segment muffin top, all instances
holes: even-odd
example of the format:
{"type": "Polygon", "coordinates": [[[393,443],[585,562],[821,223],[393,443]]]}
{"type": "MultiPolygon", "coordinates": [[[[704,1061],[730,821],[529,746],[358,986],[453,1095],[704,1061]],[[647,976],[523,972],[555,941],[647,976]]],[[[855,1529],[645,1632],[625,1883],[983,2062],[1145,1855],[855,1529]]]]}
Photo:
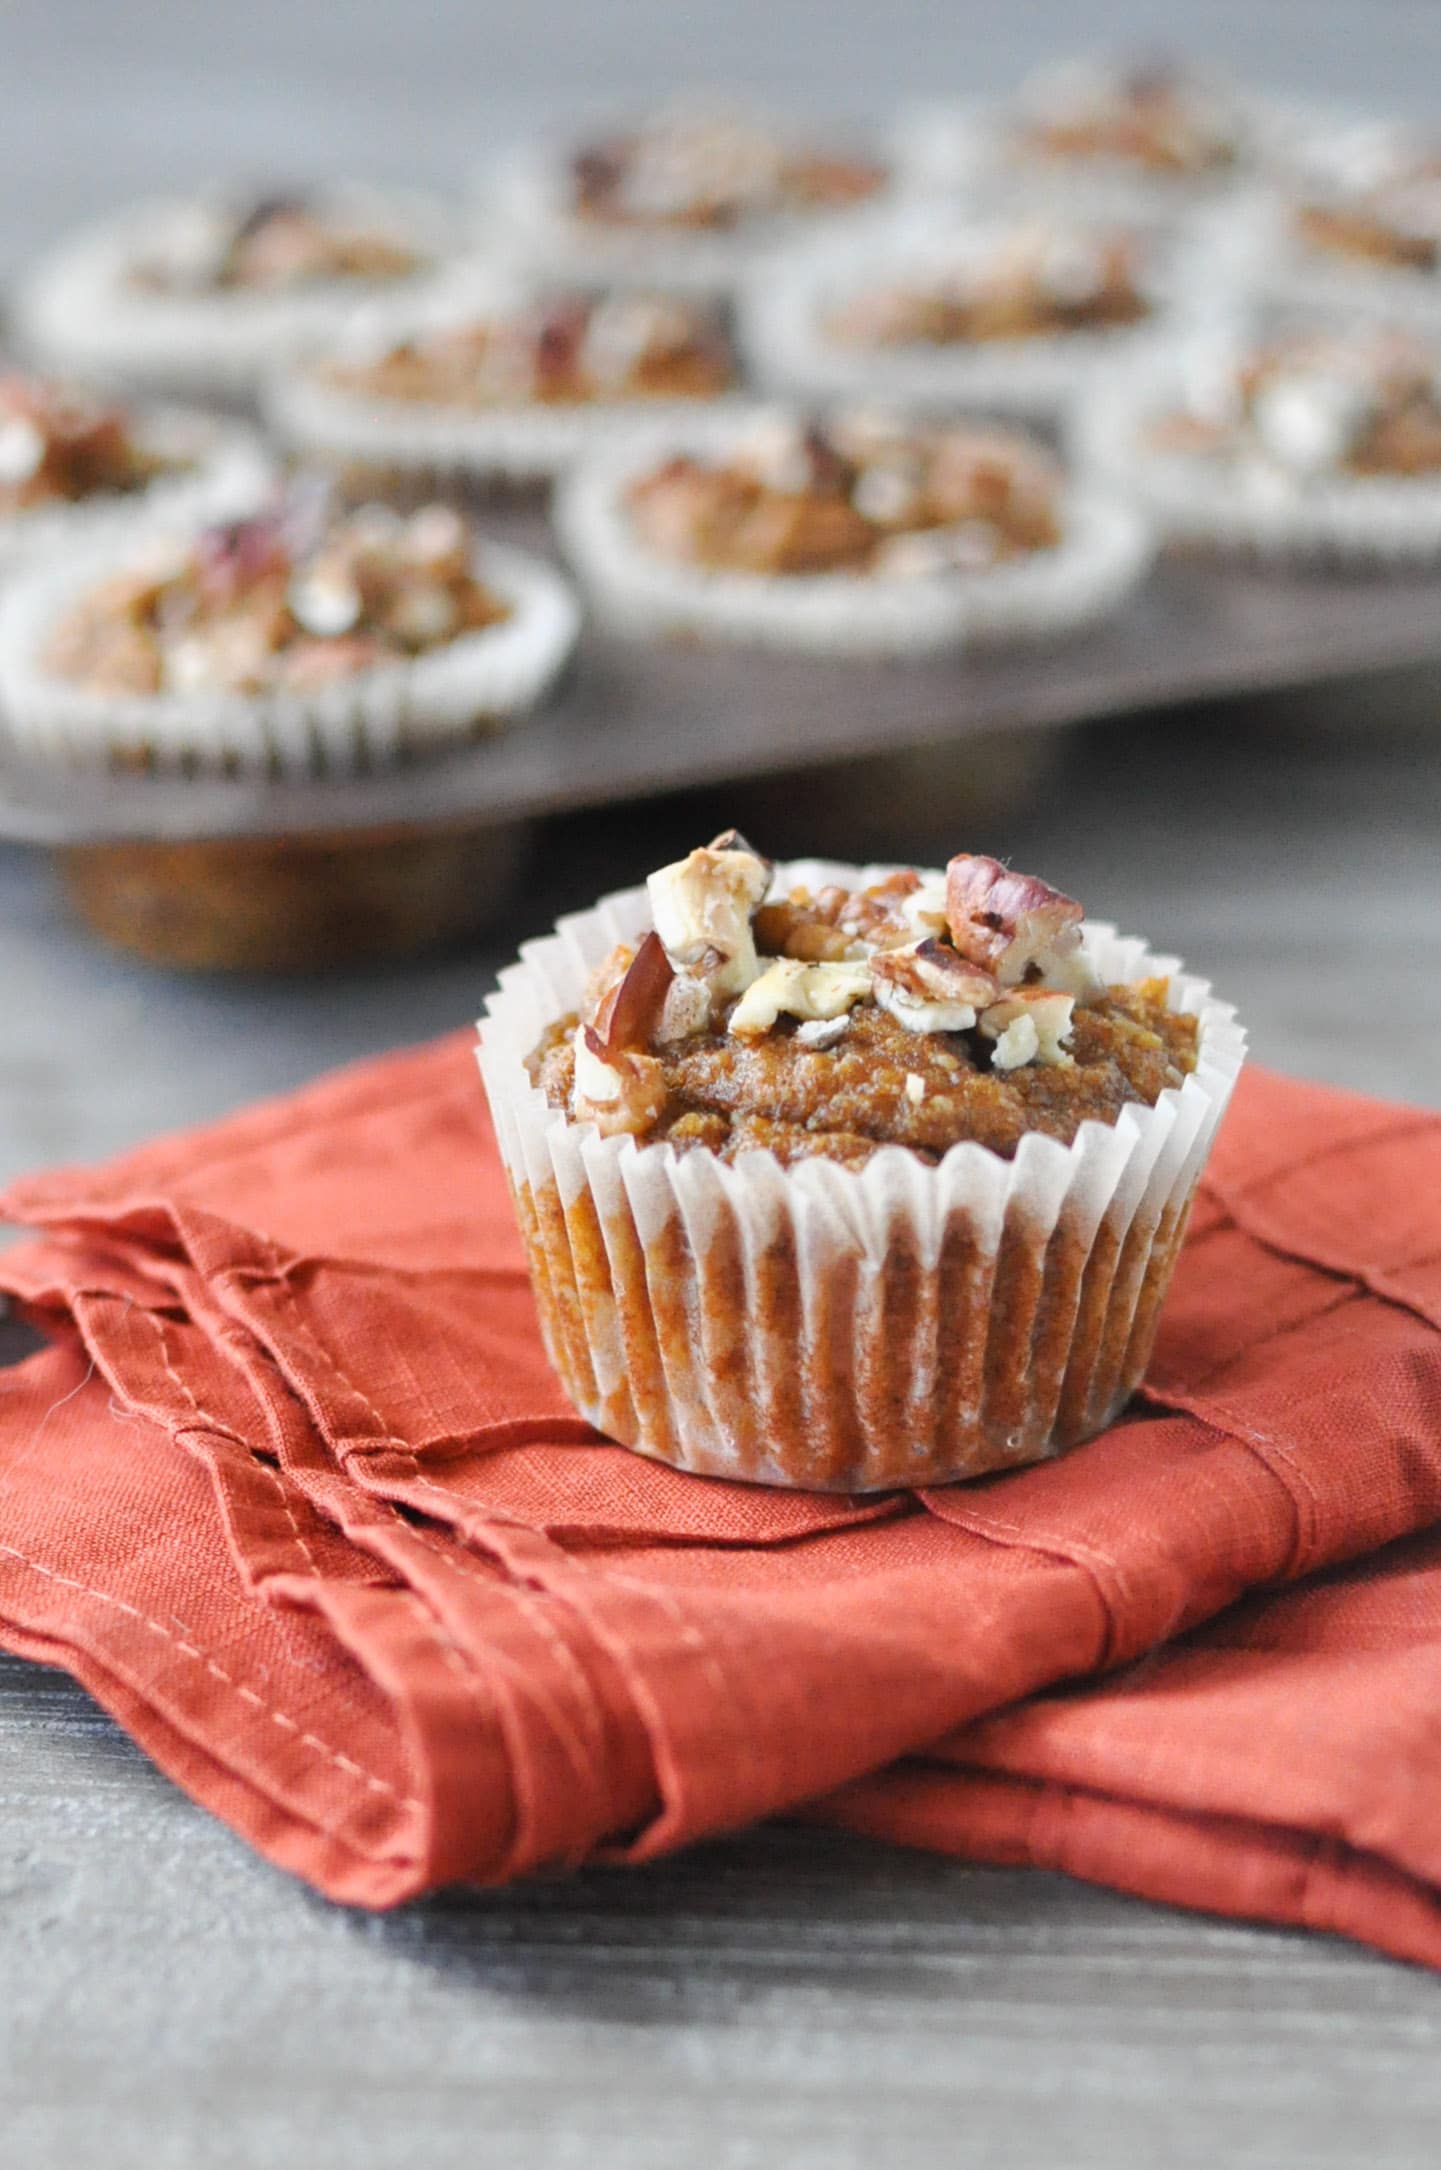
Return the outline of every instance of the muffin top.
{"type": "Polygon", "coordinates": [[[176,472],[184,463],[162,456],[146,443],[143,428],[124,408],[48,380],[13,372],[0,376],[0,515],[31,510],[39,506],[81,502],[96,495],[139,491],[163,474],[176,472]]]}
{"type": "Polygon", "coordinates": [[[971,425],[921,427],[853,413],[818,422],[769,415],[714,456],[685,452],[636,479],[627,492],[628,513],[644,541],[659,555],[705,568],[783,576],[843,572],[909,577],[953,569],[973,572],[1059,542],[1062,470],[1046,448],[1020,433],[971,425]]]}
{"type": "Polygon", "coordinates": [[[872,349],[916,345],[940,346],[1022,338],[1136,322],[1150,312],[1140,288],[1138,249],[1128,234],[1037,222],[1008,233],[979,254],[967,253],[860,290],[830,314],[825,327],[830,337],[843,344],[872,349]]]}
{"type": "Polygon", "coordinates": [[[569,162],[569,207],[573,215],[594,224],[631,229],[725,231],[783,213],[813,213],[848,208],[878,193],[889,179],[885,168],[870,160],[795,143],[761,122],[722,112],[677,110],[660,113],[639,127],[602,137],[576,149],[569,162]]]}
{"type": "Polygon", "coordinates": [[[648,879],[653,931],[611,953],[594,975],[582,1012],[555,1023],[530,1055],[531,1075],[553,1106],[607,1134],[709,1151],[726,1160],[763,1148],[786,1164],[817,1156],[858,1167],[885,1146],[901,1146],[929,1164],[968,1139],[1009,1158],[1032,1131],[1069,1143],[1085,1120],[1114,1122],[1126,1104],[1150,1106],[1196,1066],[1196,1018],[1168,1009],[1165,979],[1104,987],[1083,948],[1081,906],[1046,884],[981,855],[957,854],[941,876],[900,869],[865,887],[773,892],[774,867],[732,830],[648,879]]]}
{"type": "Polygon", "coordinates": [[[571,404],[663,398],[711,398],[731,390],[736,382],[735,360],[717,312],[699,303],[660,293],[631,292],[605,296],[562,294],[456,317],[400,339],[381,352],[360,359],[334,358],[317,365],[316,374],[325,382],[370,396],[472,409],[534,404],[571,404]]]}
{"type": "Polygon", "coordinates": [[[1149,436],[1156,450],[1260,462],[1280,477],[1301,481],[1334,475],[1415,477],[1441,472],[1441,400],[1437,355],[1424,339],[1405,330],[1363,328],[1335,333],[1299,332],[1273,340],[1199,372],[1184,404],[1155,422],[1149,436]]]}
{"type": "Polygon", "coordinates": [[[1172,62],[1120,67],[1086,59],[1040,72],[1024,84],[1017,101],[1011,138],[1018,151],[1038,158],[1122,166],[1147,174],[1202,178],[1226,172],[1241,158],[1243,133],[1234,99],[1215,80],[1172,62]]]}
{"type": "Polygon", "coordinates": [[[412,657],[507,618],[510,607],[474,574],[475,538],[466,520],[445,505],[431,505],[405,518],[376,505],[334,518],[319,500],[298,492],[287,504],[256,517],[203,530],[187,541],[159,540],[130,566],[80,597],[52,629],[42,660],[49,672],[94,691],[116,695],[246,693],[317,687],[381,663],[412,657]]]}
{"type": "Polygon", "coordinates": [[[130,266],[127,282],[138,292],[167,297],[195,297],[233,293],[283,295],[330,283],[384,283],[412,276],[425,267],[427,258],[377,215],[368,216],[317,196],[295,193],[260,196],[241,204],[194,203],[184,217],[130,266]]]}

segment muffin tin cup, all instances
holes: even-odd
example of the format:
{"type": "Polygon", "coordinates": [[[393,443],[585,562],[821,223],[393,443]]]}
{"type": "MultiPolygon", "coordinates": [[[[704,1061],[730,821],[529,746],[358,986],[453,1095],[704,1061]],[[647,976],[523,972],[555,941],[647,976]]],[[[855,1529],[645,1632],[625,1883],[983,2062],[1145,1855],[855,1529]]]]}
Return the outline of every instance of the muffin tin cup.
{"type": "Polygon", "coordinates": [[[1145,430],[1178,407],[1190,372],[1218,356],[1216,342],[1177,349],[1163,370],[1118,376],[1082,405],[1076,424],[1076,452],[1095,479],[1128,497],[1172,544],[1282,563],[1324,562],[1381,569],[1441,560],[1441,474],[1414,477],[1328,476],[1297,478],[1257,456],[1229,457],[1159,451],[1143,442],[1145,430]]]}
{"type": "Polygon", "coordinates": [[[697,414],[722,416],[743,410],[742,396],[514,405],[472,410],[344,390],[321,381],[302,361],[272,375],[263,398],[267,420],[283,442],[303,456],[332,467],[423,479],[441,488],[476,483],[526,484],[548,482],[583,456],[626,437],[638,427],[661,425],[683,430],[697,414]]]}
{"type": "Polygon", "coordinates": [[[633,638],[676,637],[832,656],[919,657],[944,651],[1060,636],[1107,616],[1139,585],[1154,557],[1150,525],[1137,509],[1089,488],[1066,491],[1060,544],[981,572],[946,571],[906,577],[865,574],[772,575],[709,570],[658,556],[639,537],[624,503],[628,486],[677,450],[723,450],[728,429],[665,438],[644,436],[579,464],[560,484],[554,510],[557,532],[599,618],[613,631],[633,638]]]}
{"type": "Polygon", "coordinates": [[[522,553],[483,543],[474,556],[474,573],[513,606],[511,618],[406,661],[387,662],[313,691],[278,690],[262,694],[110,695],[72,684],[44,669],[40,654],[59,617],[92,587],[134,560],[134,541],[36,568],[15,582],[0,601],[0,714],[11,741],[26,757],[78,767],[116,766],[264,775],[338,774],[371,768],[496,730],[538,703],[564,669],[578,636],[580,613],[567,583],[552,567],[522,553]]]}
{"type": "Polygon", "coordinates": [[[563,150],[553,145],[519,152],[501,160],[479,177],[479,224],[488,246],[536,276],[570,281],[642,284],[718,299],[729,298],[741,278],[770,252],[811,236],[841,230],[849,222],[872,216],[877,203],[893,199],[893,187],[857,206],[812,213],[784,212],[761,215],[725,230],[620,224],[576,215],[567,201],[567,161],[563,150]]]}
{"type": "Polygon", "coordinates": [[[178,409],[157,409],[140,417],[131,432],[144,452],[188,463],[180,470],[161,474],[136,492],[100,492],[79,501],[48,503],[0,517],[0,581],[58,554],[101,546],[111,541],[130,543],[141,532],[223,519],[251,507],[273,478],[273,464],[258,439],[243,428],[216,423],[211,417],[178,409]]]}
{"type": "MultiPolygon", "coordinates": [[[[827,335],[823,320],[829,310],[875,286],[895,284],[911,269],[920,274],[943,253],[934,217],[921,225],[911,219],[838,244],[785,253],[752,275],[742,290],[739,315],[742,348],[759,383],[766,389],[804,398],[1063,420],[1086,391],[1113,370],[1163,356],[1183,320],[1179,282],[1155,273],[1144,275],[1138,285],[1148,313],[1133,324],[1089,327],[1012,338],[944,344],[847,345],[827,335]]],[[[979,251],[1022,223],[1015,218],[954,227],[957,245],[979,251]]]]}
{"type": "MultiPolygon", "coordinates": [[[[202,399],[245,402],[252,398],[267,367],[338,329],[374,285],[337,279],[284,295],[237,291],[189,294],[138,292],[129,279],[135,265],[171,241],[195,208],[181,199],[137,204],[62,241],[18,286],[13,297],[10,332],[17,345],[48,366],[202,399]]],[[[456,238],[451,217],[431,198],[406,192],[382,192],[344,181],[325,190],[324,200],[369,218],[432,262],[439,262],[456,238]]]]}
{"type": "Polygon", "coordinates": [[[1288,166],[1305,143],[1355,119],[1355,113],[1300,99],[1238,93],[1237,109],[1244,140],[1243,159],[1234,166],[1189,173],[1144,168],[1120,158],[1051,156],[1026,150],[1016,139],[1017,112],[987,102],[921,101],[901,115],[891,138],[902,185],[917,196],[961,197],[971,205],[1059,209],[1086,216],[1183,220],[1221,205],[1268,173],[1288,166]]]}
{"type": "MultiPolygon", "coordinates": [[[[1198,1069],[1149,1108],[1127,1107],[1114,1125],[1086,1121],[1069,1147],[1033,1133],[1010,1161],[967,1141],[930,1167],[900,1148],[884,1148],[858,1171],[816,1158],[785,1169],[763,1151],[725,1163],[712,1154],[602,1135],[550,1106],[524,1066],[545,1028],[580,1007],[589,973],[618,940],[633,940],[650,923],[645,891],[631,890],[566,919],[503,974],[480,1028],[479,1061],[525,1240],[546,1348],[573,1402],[599,1430],[642,1453],[695,1473],[810,1490],[856,1492],[949,1482],[1053,1456],[1106,1427],[1143,1377],[1195,1187],[1245,1054],[1234,1011],[1175,961],[1094,922],[1084,936],[1090,958],[1110,981],[1169,974],[1172,1005],[1200,1018],[1198,1069]]],[[[777,886],[867,883],[884,871],[803,860],[778,869],[777,886]]]]}
{"type": "Polygon", "coordinates": [[[1354,258],[1308,243],[1294,227],[1294,206],[1283,196],[1270,192],[1252,192],[1231,208],[1223,276],[1268,302],[1330,316],[1335,321],[1362,318],[1408,324],[1422,331],[1441,332],[1441,271],[1422,271],[1354,258]]]}

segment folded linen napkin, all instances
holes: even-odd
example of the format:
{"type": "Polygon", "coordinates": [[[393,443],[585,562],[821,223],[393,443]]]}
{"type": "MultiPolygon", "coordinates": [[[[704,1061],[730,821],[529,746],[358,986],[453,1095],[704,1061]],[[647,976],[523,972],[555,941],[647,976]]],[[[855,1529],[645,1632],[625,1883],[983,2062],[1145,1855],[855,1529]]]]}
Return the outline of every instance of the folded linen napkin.
{"type": "Polygon", "coordinates": [[[505,1187],[467,1039],[456,1038],[344,1073],[294,1096],[93,1168],[43,1174],[14,1184],[0,1210],[37,1233],[0,1260],[0,1278],[51,1344],[0,1378],[0,1642],[75,1673],[179,1783],[270,1857],[340,1900],[381,1907],[456,1878],[493,1881],[594,1856],[640,1860],[705,1833],[792,1811],[987,1859],[1042,1861],[1189,1905],[1334,1928],[1441,1964],[1441,1539],[1414,1539],[1441,1517],[1441,1118],[1252,1073],[1244,1077],[1200,1196],[1143,1403],[1102,1438],[1065,1459],[968,1487],[858,1499],[790,1494],[690,1478],[606,1444],[569,1410],[543,1359],[505,1187]]]}

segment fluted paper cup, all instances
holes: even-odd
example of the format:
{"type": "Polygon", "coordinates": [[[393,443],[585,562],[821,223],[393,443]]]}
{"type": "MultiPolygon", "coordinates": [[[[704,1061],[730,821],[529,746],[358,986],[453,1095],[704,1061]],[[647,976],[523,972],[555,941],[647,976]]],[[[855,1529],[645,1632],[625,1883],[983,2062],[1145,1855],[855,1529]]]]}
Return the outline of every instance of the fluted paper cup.
{"type": "Polygon", "coordinates": [[[1291,163],[1303,144],[1356,121],[1355,111],[1266,93],[1236,92],[1232,99],[1241,134],[1241,155],[1234,165],[1189,172],[1170,171],[1103,154],[1069,157],[1028,149],[1016,132],[1025,112],[1015,107],[980,101],[920,101],[902,112],[892,137],[901,184],[915,194],[958,198],[979,206],[1063,209],[1106,217],[1158,216],[1184,220],[1291,163]]]}
{"type": "Polygon", "coordinates": [[[875,288],[970,263],[978,266],[1019,227],[1017,217],[965,222],[912,215],[869,227],[864,234],[778,255],[753,274],[742,288],[739,317],[742,346],[762,388],[808,399],[871,402],[1051,419],[1065,417],[1079,394],[1113,370],[1161,353],[1187,319],[1195,286],[1167,271],[1159,240],[1151,235],[1151,257],[1137,284],[1147,313],[1131,324],[1086,326],[993,340],[945,343],[847,344],[826,329],[830,312],[875,288]]]}
{"type": "Polygon", "coordinates": [[[1159,368],[1119,375],[1093,390],[1077,409],[1074,434],[1077,453],[1090,473],[1140,507],[1164,540],[1189,547],[1276,562],[1329,562],[1360,567],[1408,566],[1441,560],[1441,475],[1356,475],[1332,471],[1309,476],[1289,472],[1256,453],[1187,454],[1148,442],[1149,431],[1183,407],[1188,386],[1229,365],[1255,336],[1239,322],[1228,334],[1218,330],[1178,346],[1159,368]]]}
{"type": "Polygon", "coordinates": [[[677,450],[720,452],[749,425],[747,419],[714,417],[706,431],[694,422],[682,433],[637,432],[624,442],[582,460],[561,482],[553,514],[561,543],[600,619],[624,637],[683,637],[832,656],[918,657],[996,643],[1056,638],[1106,617],[1142,582],[1154,555],[1151,526],[1138,509],[1113,493],[1082,486],[1065,490],[1059,543],[976,572],[950,568],[910,575],[841,572],[792,576],[711,569],[663,557],[645,544],[625,504],[629,487],[677,450]]]}
{"type": "MultiPolygon", "coordinates": [[[[196,203],[182,198],[137,203],[62,240],[15,288],[11,335],[23,349],[53,366],[192,397],[243,400],[252,396],[265,369],[284,356],[338,328],[373,284],[345,279],[321,281],[292,292],[232,291],[191,293],[136,291],[130,273],[150,254],[171,244],[195,215],[196,203]]],[[[351,181],[328,186],[323,201],[369,219],[434,265],[457,240],[452,218],[434,199],[411,192],[379,191],[351,181]]]]}
{"type": "Polygon", "coordinates": [[[577,214],[571,205],[569,163],[564,145],[553,142],[506,155],[477,178],[481,234],[497,255],[536,276],[553,279],[648,284],[716,299],[729,298],[738,280],[770,250],[814,233],[834,231],[869,215],[878,199],[893,200],[892,184],[859,205],[812,211],[784,210],[755,215],[723,229],[610,222],[577,214]]]}
{"type": "Polygon", "coordinates": [[[330,383],[316,371],[320,359],[375,360],[399,340],[519,304],[532,284],[491,267],[472,266],[423,295],[377,303],[358,313],[330,346],[290,360],[271,373],[263,396],[267,420],[286,444],[311,457],[443,484],[492,479],[514,484],[549,480],[585,452],[607,445],[640,423],[682,426],[697,413],[725,413],[741,406],[740,395],[563,402],[515,401],[481,408],[384,396],[330,383]]]}
{"type": "Polygon", "coordinates": [[[136,418],[130,433],[145,453],[181,463],[137,490],[98,492],[79,500],[46,503],[0,516],[0,580],[48,558],[115,540],[132,541],[144,528],[221,520],[252,505],[273,479],[273,464],[257,437],[240,427],[226,426],[205,415],[179,409],[159,409],[136,418]]]}
{"type": "Polygon", "coordinates": [[[353,772],[495,731],[539,702],[568,662],[579,630],[580,610],[567,582],[550,565],[519,552],[482,542],[472,559],[475,576],[511,605],[511,617],[412,658],[383,662],[322,687],[264,692],[128,695],[102,693],[55,675],[42,662],[46,641],[64,613],[96,585],[135,562],[135,538],[125,543],[47,563],[16,579],[0,601],[0,716],[10,740],[29,757],[77,767],[118,764],[264,775],[353,772]]]}
{"type": "MultiPolygon", "coordinates": [[[[796,1488],[855,1492],[949,1482],[1055,1455],[1106,1427],[1142,1379],[1199,1175],[1244,1057],[1244,1032],[1205,982],[1099,922],[1085,928],[1087,954],[1108,981],[1170,974],[1172,1006],[1199,1018],[1198,1068],[1150,1108],[1125,1107],[1115,1125],[1086,1121],[1071,1145],[1028,1134],[1012,1161],[966,1141],[929,1166],[897,1146],[882,1149],[858,1171],[816,1158],[785,1169],[767,1152],[746,1153],[728,1165],[711,1153],[602,1135],[549,1105],[524,1065],[546,1026],[580,1008],[589,974],[612,947],[649,927],[646,893],[618,893],[524,948],[487,1004],[478,1057],[526,1244],[547,1351],[576,1407],[605,1434],[685,1471],[796,1488]]],[[[886,871],[803,860],[777,869],[777,887],[866,884],[886,871]]]]}
{"type": "Polygon", "coordinates": [[[1287,195],[1256,192],[1234,206],[1230,261],[1239,280],[1265,300],[1329,314],[1343,321],[1358,317],[1408,323],[1428,333],[1441,328],[1441,275],[1436,271],[1353,257],[1312,244],[1297,228],[1295,203],[1287,195]]]}

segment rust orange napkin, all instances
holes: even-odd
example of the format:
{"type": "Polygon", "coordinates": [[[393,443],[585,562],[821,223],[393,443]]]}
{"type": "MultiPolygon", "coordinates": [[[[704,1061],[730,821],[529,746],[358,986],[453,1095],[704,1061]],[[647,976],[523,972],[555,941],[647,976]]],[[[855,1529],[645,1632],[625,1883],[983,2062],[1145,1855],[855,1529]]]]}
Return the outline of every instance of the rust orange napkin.
{"type": "Polygon", "coordinates": [[[789,1495],[686,1478],[606,1445],[567,1409],[547,1369],[468,1039],[385,1060],[107,1166],[22,1180],[2,1208],[36,1234],[0,1261],[0,1275],[51,1344],[0,1380],[0,1641],[73,1671],[185,1788],[273,1859],[341,1900],[386,1906],[434,1885],[603,1856],[633,1860],[764,1815],[796,1811],[983,1859],[1041,1862],[1197,1907],[1339,1928],[1401,1954],[1441,1963],[1441,1541],[1422,1534],[1441,1520],[1441,1118],[1248,1073],[1205,1182],[1143,1406],[1071,1458],[967,1488],[860,1500],[789,1495]]]}

